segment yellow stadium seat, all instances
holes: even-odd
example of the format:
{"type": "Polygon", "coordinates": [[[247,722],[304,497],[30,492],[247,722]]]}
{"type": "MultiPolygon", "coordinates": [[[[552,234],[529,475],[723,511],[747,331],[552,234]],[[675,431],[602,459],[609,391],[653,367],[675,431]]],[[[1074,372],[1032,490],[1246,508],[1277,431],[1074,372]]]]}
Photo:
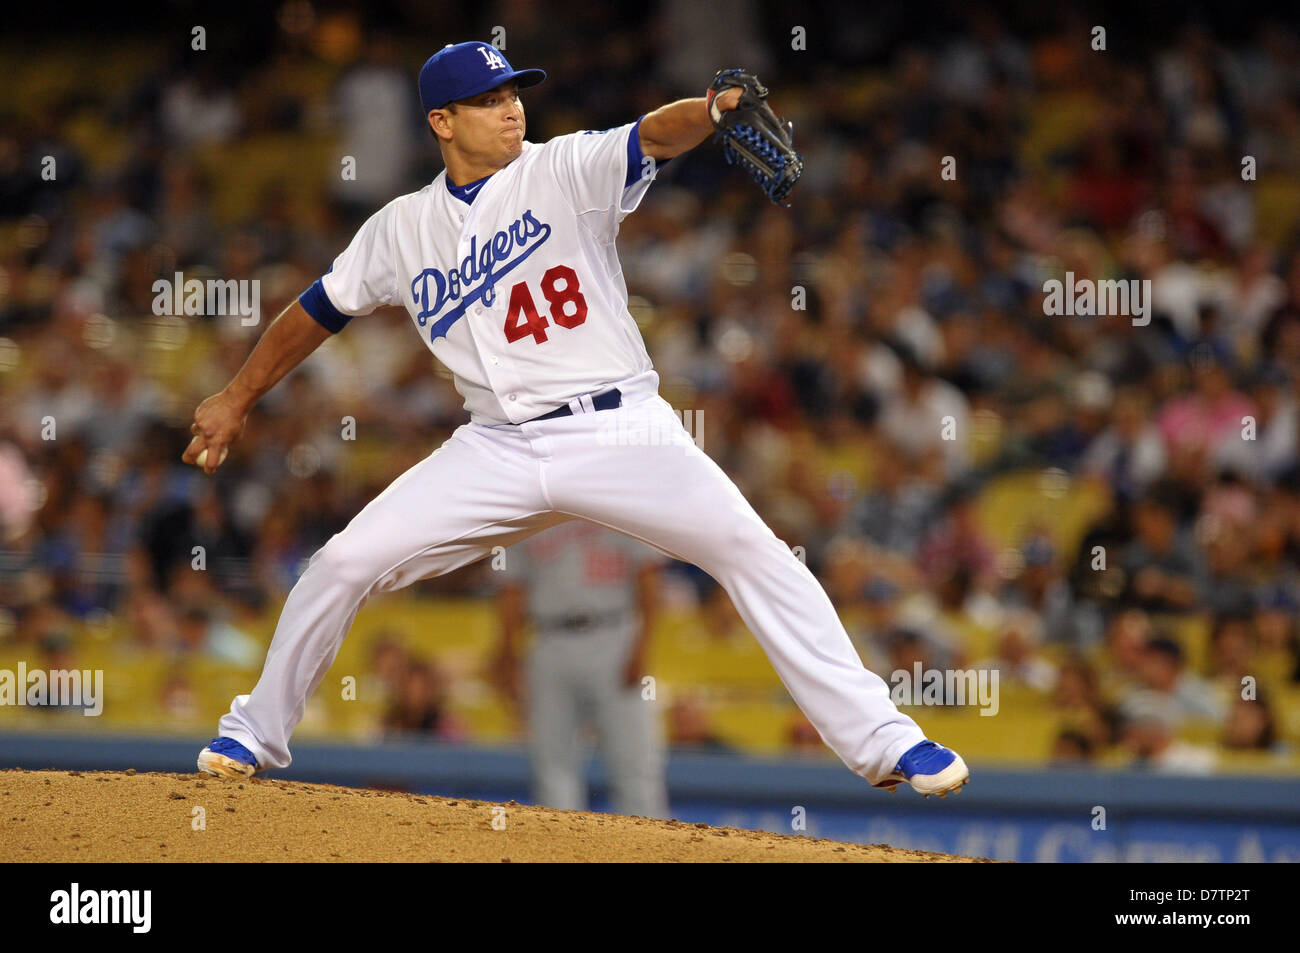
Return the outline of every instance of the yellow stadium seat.
{"type": "Polygon", "coordinates": [[[1029,532],[1040,529],[1049,533],[1059,553],[1070,554],[1075,552],[1090,524],[1103,513],[1108,503],[1107,492],[1097,484],[1087,481],[1071,481],[1063,475],[1049,474],[1043,470],[1025,470],[1002,475],[991,480],[980,492],[977,503],[981,526],[998,547],[1008,548],[1021,546],[1029,532]]]}

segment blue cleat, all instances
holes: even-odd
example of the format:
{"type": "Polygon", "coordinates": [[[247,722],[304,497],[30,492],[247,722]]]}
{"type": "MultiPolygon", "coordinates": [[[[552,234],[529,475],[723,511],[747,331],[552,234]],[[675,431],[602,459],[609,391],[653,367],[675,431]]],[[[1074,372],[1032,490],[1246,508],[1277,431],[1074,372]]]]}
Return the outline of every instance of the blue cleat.
{"type": "Polygon", "coordinates": [[[201,771],[214,776],[245,779],[250,778],[259,770],[257,759],[248,749],[238,742],[228,737],[218,737],[202,750],[198,756],[197,767],[201,771]]]}
{"type": "Polygon", "coordinates": [[[933,793],[945,798],[948,793],[959,794],[962,786],[969,782],[969,770],[961,757],[955,752],[926,739],[910,748],[900,759],[893,773],[874,786],[888,788],[892,793],[898,784],[904,782],[910,783],[916,791],[928,797],[933,793]]]}

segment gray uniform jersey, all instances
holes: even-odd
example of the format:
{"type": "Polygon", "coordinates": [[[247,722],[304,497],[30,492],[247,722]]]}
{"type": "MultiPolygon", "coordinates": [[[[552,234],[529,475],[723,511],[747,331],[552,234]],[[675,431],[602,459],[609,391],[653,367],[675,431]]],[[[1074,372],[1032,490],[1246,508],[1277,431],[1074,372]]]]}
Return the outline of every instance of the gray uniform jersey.
{"type": "Polygon", "coordinates": [[[575,629],[600,630],[618,629],[635,624],[637,607],[636,575],[644,566],[661,562],[663,558],[644,544],[586,521],[574,520],[538,534],[508,549],[506,560],[506,577],[525,586],[529,618],[539,635],[575,629]]]}

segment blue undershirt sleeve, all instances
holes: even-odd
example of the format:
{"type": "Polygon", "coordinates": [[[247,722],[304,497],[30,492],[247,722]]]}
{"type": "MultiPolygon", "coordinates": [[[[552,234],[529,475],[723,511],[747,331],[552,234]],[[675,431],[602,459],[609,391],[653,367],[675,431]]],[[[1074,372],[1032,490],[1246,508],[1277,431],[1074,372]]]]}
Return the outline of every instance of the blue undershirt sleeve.
{"type": "Polygon", "coordinates": [[[318,279],[305,291],[299,297],[299,302],[311,317],[332,333],[337,334],[352,320],[352,316],[341,313],[329,299],[324,289],[322,281],[318,279]]]}

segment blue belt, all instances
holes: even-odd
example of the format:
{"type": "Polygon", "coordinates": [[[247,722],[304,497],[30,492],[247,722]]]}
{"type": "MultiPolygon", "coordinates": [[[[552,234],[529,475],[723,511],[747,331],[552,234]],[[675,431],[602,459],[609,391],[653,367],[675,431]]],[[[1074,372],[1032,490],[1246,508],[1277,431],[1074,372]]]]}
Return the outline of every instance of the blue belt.
{"type": "MultiPolygon", "coordinates": [[[[592,396],[592,402],[594,409],[598,411],[602,410],[615,409],[621,406],[621,392],[616,388],[612,388],[606,392],[592,396]]],[[[533,422],[570,416],[574,413],[567,404],[557,409],[524,422],[533,422]]]]}

